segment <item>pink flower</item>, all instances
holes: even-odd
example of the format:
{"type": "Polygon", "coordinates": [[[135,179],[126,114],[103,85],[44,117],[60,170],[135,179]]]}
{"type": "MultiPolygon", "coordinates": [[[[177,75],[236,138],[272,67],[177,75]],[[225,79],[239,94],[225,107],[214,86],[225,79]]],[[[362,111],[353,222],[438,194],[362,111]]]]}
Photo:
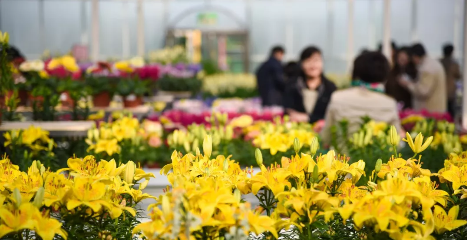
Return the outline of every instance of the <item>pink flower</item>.
{"type": "Polygon", "coordinates": [[[148,144],[152,147],[156,147],[154,148],[161,146],[162,144],[162,142],[159,136],[155,135],[152,135],[149,139],[148,144]]]}

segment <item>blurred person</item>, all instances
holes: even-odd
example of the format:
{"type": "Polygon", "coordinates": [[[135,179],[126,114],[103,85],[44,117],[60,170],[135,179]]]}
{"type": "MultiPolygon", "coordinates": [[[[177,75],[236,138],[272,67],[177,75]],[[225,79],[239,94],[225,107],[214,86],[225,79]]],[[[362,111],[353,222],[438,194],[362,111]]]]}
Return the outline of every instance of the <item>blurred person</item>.
{"type": "Polygon", "coordinates": [[[284,67],[285,81],[286,79],[287,85],[288,85],[294,81],[299,75],[301,71],[300,64],[294,61],[289,61],[284,67]]]}
{"type": "MultiPolygon", "coordinates": [[[[392,63],[393,65],[396,60],[396,55],[398,51],[398,48],[395,42],[393,41],[391,41],[391,58],[389,64],[391,65],[392,63]]],[[[378,52],[383,53],[383,45],[381,42],[378,46],[378,52]]]]}
{"type": "Polygon", "coordinates": [[[387,94],[395,99],[398,103],[402,104],[402,109],[408,109],[412,108],[412,99],[411,92],[404,87],[399,83],[399,79],[403,78],[409,81],[413,82],[416,78],[417,71],[415,66],[410,57],[410,47],[401,47],[396,54],[394,66],[390,72],[388,80],[385,85],[387,94]]]}
{"type": "Polygon", "coordinates": [[[331,139],[331,127],[344,120],[348,120],[348,130],[349,136],[342,136],[343,140],[359,130],[363,122],[362,117],[366,116],[377,122],[386,122],[387,124],[394,125],[401,133],[401,128],[396,101],[384,93],[385,83],[389,73],[390,69],[389,63],[386,57],[380,52],[368,52],[360,55],[355,59],[352,74],[355,78],[352,83],[353,87],[343,90],[336,91],[332,96],[326,113],[325,122],[322,132],[320,134],[325,145],[329,146],[331,139]]]}
{"type": "Polygon", "coordinates": [[[440,62],[427,56],[425,49],[420,43],[411,46],[411,52],[412,60],[417,68],[417,78],[415,82],[410,81],[402,78],[397,81],[412,93],[413,107],[416,110],[422,110],[424,109],[430,112],[435,112],[442,113],[446,112],[447,106],[446,77],[444,71],[444,70],[440,62]]]}
{"type": "Polygon", "coordinates": [[[311,46],[303,50],[300,57],[300,72],[296,78],[287,88],[284,101],[285,110],[292,121],[313,123],[324,118],[328,104],[334,91],[337,89],[334,83],[333,83],[326,78],[323,73],[323,61],[321,51],[316,47],[311,46]]]}
{"type": "Polygon", "coordinates": [[[456,83],[461,77],[460,67],[458,63],[454,60],[453,56],[454,48],[452,44],[448,44],[443,47],[443,58],[439,60],[444,68],[446,77],[447,99],[447,108],[450,115],[454,118],[456,107],[456,83]]]}
{"type": "Polygon", "coordinates": [[[262,101],[262,106],[282,106],[283,102],[283,98],[285,83],[283,68],[281,63],[285,52],[284,48],[280,46],[275,46],[271,51],[269,59],[260,66],[256,73],[258,90],[260,96],[262,101]]]}

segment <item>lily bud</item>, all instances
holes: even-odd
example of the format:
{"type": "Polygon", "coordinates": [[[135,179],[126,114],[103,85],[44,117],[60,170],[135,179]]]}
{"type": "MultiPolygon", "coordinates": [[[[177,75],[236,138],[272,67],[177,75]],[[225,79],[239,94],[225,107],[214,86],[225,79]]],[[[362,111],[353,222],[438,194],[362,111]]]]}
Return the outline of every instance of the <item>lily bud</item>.
{"type": "Polygon", "coordinates": [[[16,205],[18,209],[21,204],[22,200],[20,192],[18,188],[15,188],[13,191],[13,198],[16,204],[16,205]]]}
{"type": "Polygon", "coordinates": [[[187,153],[190,152],[191,149],[190,146],[189,142],[186,140],[184,142],[184,148],[187,153]]]}
{"type": "Polygon", "coordinates": [[[233,130],[232,126],[228,125],[230,126],[226,126],[226,130],[225,128],[226,134],[225,132],[225,137],[227,140],[231,140],[233,137],[233,130]]]}
{"type": "Polygon", "coordinates": [[[372,140],[373,133],[371,129],[369,127],[366,132],[366,134],[364,138],[363,145],[364,146],[368,146],[366,145],[370,144],[371,138],[372,140]]]}
{"type": "Polygon", "coordinates": [[[378,159],[375,165],[375,171],[378,172],[381,170],[382,164],[382,160],[380,159],[378,159]]]}
{"type": "Polygon", "coordinates": [[[390,144],[393,146],[398,146],[400,142],[400,137],[395,126],[391,126],[390,129],[389,136],[390,144]]]}
{"type": "Polygon", "coordinates": [[[295,153],[298,154],[299,150],[300,152],[301,146],[300,141],[299,141],[297,137],[296,139],[295,137],[294,142],[293,144],[295,153]]]}
{"type": "Polygon", "coordinates": [[[319,142],[317,137],[314,137],[312,140],[310,147],[310,151],[311,155],[315,155],[317,152],[320,146],[319,147],[319,142]]]}
{"type": "Polygon", "coordinates": [[[195,150],[196,156],[202,155],[201,154],[199,148],[200,147],[196,147],[195,150]]]}
{"type": "Polygon", "coordinates": [[[223,169],[226,173],[227,172],[229,167],[229,163],[228,159],[225,159],[223,163],[223,169]]]}
{"type": "Polygon", "coordinates": [[[318,182],[319,178],[319,170],[318,165],[315,165],[313,171],[313,180],[314,182],[318,182]]]}
{"type": "Polygon", "coordinates": [[[263,164],[263,159],[262,155],[261,150],[257,148],[255,151],[255,155],[256,161],[258,165],[258,166],[262,166],[263,164]]]}
{"type": "Polygon", "coordinates": [[[29,169],[32,173],[39,173],[39,170],[38,165],[35,160],[34,160],[31,165],[29,169]]]}
{"type": "Polygon", "coordinates": [[[234,192],[234,197],[237,201],[238,202],[242,201],[241,200],[241,192],[237,189],[235,189],[234,192]]]}
{"type": "Polygon", "coordinates": [[[133,161],[129,161],[126,165],[124,173],[124,178],[123,180],[129,184],[132,184],[133,182],[136,166],[134,162],[133,161]]]}
{"type": "Polygon", "coordinates": [[[34,199],[33,204],[34,205],[38,208],[39,208],[43,205],[42,204],[44,197],[44,191],[45,193],[44,187],[40,187],[37,191],[34,199]]]}
{"type": "Polygon", "coordinates": [[[198,138],[195,138],[192,145],[192,149],[194,150],[198,148],[199,142],[198,138]]]}
{"type": "Polygon", "coordinates": [[[206,135],[204,138],[203,145],[203,152],[205,156],[205,157],[210,158],[212,151],[212,139],[210,135],[206,135]]]}

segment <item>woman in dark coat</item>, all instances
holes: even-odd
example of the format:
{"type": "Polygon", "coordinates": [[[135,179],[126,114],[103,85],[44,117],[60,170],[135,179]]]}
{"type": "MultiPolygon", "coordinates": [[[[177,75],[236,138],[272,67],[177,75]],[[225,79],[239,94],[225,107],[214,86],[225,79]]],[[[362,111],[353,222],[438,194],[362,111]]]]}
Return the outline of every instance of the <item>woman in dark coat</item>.
{"type": "Polygon", "coordinates": [[[305,122],[313,123],[319,120],[324,119],[328,103],[330,101],[332,93],[337,89],[335,85],[324,76],[323,71],[323,61],[321,51],[315,47],[308,47],[302,51],[300,58],[301,71],[297,78],[286,90],[284,107],[286,112],[292,121],[305,122]]]}
{"type": "Polygon", "coordinates": [[[410,92],[405,88],[399,84],[399,79],[405,78],[410,81],[414,81],[417,75],[417,71],[415,65],[411,62],[410,57],[409,48],[405,47],[401,47],[396,54],[394,66],[391,71],[385,86],[386,92],[389,96],[393,97],[398,103],[402,104],[404,109],[412,108],[412,97],[410,92]]]}

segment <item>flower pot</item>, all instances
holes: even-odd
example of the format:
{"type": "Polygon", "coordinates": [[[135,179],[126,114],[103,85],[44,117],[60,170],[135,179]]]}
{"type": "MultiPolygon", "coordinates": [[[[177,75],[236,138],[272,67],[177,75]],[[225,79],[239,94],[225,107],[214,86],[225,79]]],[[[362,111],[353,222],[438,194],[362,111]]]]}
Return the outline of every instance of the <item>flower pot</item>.
{"type": "Polygon", "coordinates": [[[147,164],[146,162],[146,167],[152,169],[157,168],[161,168],[161,165],[157,162],[148,162],[147,164]]]}
{"type": "Polygon", "coordinates": [[[133,95],[126,96],[123,101],[123,104],[125,108],[130,108],[137,107],[141,105],[143,101],[141,96],[136,96],[132,94],[133,95]]]}
{"type": "Polygon", "coordinates": [[[93,103],[94,107],[107,107],[109,106],[111,101],[110,94],[109,92],[105,91],[97,94],[93,95],[93,103]]]}
{"type": "Polygon", "coordinates": [[[18,91],[18,97],[20,101],[19,105],[22,106],[26,106],[26,105],[28,101],[28,91],[23,89],[18,91]]]}
{"type": "Polygon", "coordinates": [[[61,92],[60,99],[61,103],[63,107],[72,108],[73,108],[75,103],[74,102],[72,98],[71,98],[69,93],[67,92],[63,92],[62,94],[61,92]]]}
{"type": "Polygon", "coordinates": [[[28,93],[28,97],[29,103],[30,106],[34,106],[35,101],[39,107],[40,106],[41,106],[44,100],[43,96],[34,96],[30,93],[28,93]]]}
{"type": "Polygon", "coordinates": [[[190,98],[192,96],[192,92],[188,91],[159,91],[159,95],[166,96],[172,96],[176,99],[181,99],[190,98]]]}

